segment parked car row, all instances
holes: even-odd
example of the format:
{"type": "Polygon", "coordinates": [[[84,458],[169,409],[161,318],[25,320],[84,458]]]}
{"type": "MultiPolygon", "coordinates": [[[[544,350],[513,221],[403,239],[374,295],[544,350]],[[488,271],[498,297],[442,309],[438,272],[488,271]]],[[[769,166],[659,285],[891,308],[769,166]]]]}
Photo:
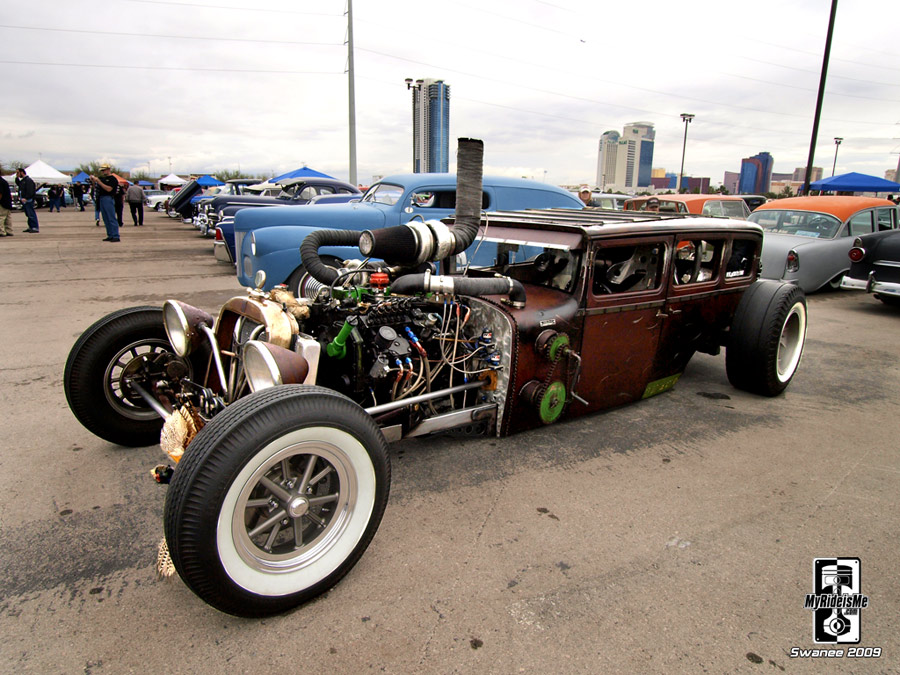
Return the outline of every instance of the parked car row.
{"type": "MultiPolygon", "coordinates": [[[[455,177],[451,174],[406,174],[381,179],[363,195],[351,185],[330,179],[294,179],[278,185],[279,195],[263,197],[250,194],[247,186],[203,199],[194,222],[203,232],[216,233],[213,248],[216,259],[235,266],[237,278],[244,285],[251,285],[258,270],[266,273],[268,288],[285,283],[292,292],[299,293],[306,274],[298,247],[303,238],[316,229],[341,227],[360,231],[418,220],[444,219],[452,214],[455,203],[455,177]],[[278,207],[304,205],[300,211],[278,207]]],[[[758,204],[752,214],[747,200],[755,195],[686,194],[641,196],[624,200],[624,211],[667,213],[747,220],[759,224],[764,230],[760,277],[795,283],[806,292],[839,288],[852,263],[847,256],[856,238],[867,234],[899,228],[898,207],[890,200],[860,197],[825,196],[778,199],[758,204]]],[[[578,209],[585,207],[578,197],[554,186],[529,180],[484,177],[484,207],[485,211],[559,207],[578,209]]],[[[340,251],[324,250],[330,262],[337,264],[340,251]]],[[[595,208],[615,207],[612,201],[595,208]]],[[[893,297],[882,292],[878,297],[893,297]]]]}

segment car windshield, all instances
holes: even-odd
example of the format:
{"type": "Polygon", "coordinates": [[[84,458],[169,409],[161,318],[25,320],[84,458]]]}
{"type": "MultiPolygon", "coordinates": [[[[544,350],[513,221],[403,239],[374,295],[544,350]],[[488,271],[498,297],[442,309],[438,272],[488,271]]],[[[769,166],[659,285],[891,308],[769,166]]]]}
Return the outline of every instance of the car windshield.
{"type": "Polygon", "coordinates": [[[756,210],[749,216],[748,220],[759,225],[767,232],[823,239],[833,239],[841,228],[841,221],[834,216],[820,212],[780,209],[756,210]]]}
{"type": "Polygon", "coordinates": [[[487,238],[477,240],[464,252],[461,266],[468,264],[469,268],[493,271],[524,283],[533,284],[568,292],[572,291],[577,280],[577,272],[580,267],[581,252],[564,247],[537,242],[519,241],[507,238],[487,238]]]}
{"type": "Polygon", "coordinates": [[[371,187],[361,201],[392,205],[396,204],[402,197],[404,190],[401,186],[385,183],[381,183],[371,187]]]}

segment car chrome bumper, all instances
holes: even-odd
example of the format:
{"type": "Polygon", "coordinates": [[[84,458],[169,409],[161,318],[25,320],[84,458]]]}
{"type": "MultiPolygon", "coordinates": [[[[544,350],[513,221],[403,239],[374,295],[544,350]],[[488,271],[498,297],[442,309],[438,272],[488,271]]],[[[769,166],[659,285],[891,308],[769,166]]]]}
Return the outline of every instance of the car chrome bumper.
{"type": "Polygon", "coordinates": [[[214,243],[214,253],[215,257],[218,261],[233,264],[234,262],[230,250],[225,242],[216,240],[214,243]]]}
{"type": "Polygon", "coordinates": [[[858,279],[845,276],[841,282],[841,288],[855,290],[863,290],[870,293],[877,293],[891,296],[900,297],[900,283],[878,281],[870,274],[869,278],[865,280],[858,279]]]}

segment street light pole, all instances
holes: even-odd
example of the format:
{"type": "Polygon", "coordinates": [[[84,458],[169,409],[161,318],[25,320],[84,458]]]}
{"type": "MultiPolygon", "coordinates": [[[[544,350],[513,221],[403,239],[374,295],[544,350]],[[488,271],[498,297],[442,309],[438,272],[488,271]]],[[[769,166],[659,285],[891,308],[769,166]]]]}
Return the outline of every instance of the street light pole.
{"type": "Polygon", "coordinates": [[[352,0],[347,0],[347,44],[348,48],[347,69],[348,79],[349,137],[349,181],[353,186],[358,186],[357,165],[356,128],[355,89],[354,56],[352,0]]]}
{"type": "Polygon", "coordinates": [[[684,113],[680,115],[682,120],[685,124],[682,159],[677,188],[677,192],[681,193],[684,165],[686,146],[686,141],[688,129],[688,125],[696,115],[684,113]]]}
{"type": "Polygon", "coordinates": [[[832,178],[835,174],[836,162],[838,151],[839,146],[844,139],[841,137],[834,137],[835,146],[835,150],[834,163],[833,165],[832,178]]]}

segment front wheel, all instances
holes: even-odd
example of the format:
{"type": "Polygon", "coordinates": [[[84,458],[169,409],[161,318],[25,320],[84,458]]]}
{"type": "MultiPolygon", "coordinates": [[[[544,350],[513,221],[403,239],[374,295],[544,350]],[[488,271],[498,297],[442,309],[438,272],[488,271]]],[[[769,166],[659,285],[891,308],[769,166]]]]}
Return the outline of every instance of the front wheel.
{"type": "Polygon", "coordinates": [[[221,611],[238,616],[263,616],[285,611],[319,595],[334,586],[359,560],[376,532],[387,504],[390,482],[390,465],[385,438],[373,420],[357,404],[329,389],[297,385],[285,385],[253,393],[228,407],[201,430],[187,450],[172,479],[165,505],[165,537],[172,561],[181,578],[201,599],[221,611]]]}
{"type": "Polygon", "coordinates": [[[889,306],[896,307],[900,307],[900,297],[892,295],[888,295],[879,293],[875,293],[875,297],[883,303],[889,306]]]}
{"type": "Polygon", "coordinates": [[[804,293],[799,287],[770,280],[761,280],[747,289],[736,310],[726,351],[726,368],[728,379],[736,388],[767,396],[777,396],[788,386],[798,367],[805,342],[807,326],[807,307],[804,293]]]}
{"type": "Polygon", "coordinates": [[[162,307],[141,306],[120,310],[104,317],[85,330],[70,351],[64,371],[64,388],[69,407],[81,424],[94,434],[110,442],[126,446],[144,446],[158,442],[163,420],[129,384],[132,380],[140,382],[149,392],[156,380],[170,380],[174,377],[192,377],[193,361],[179,358],[173,352],[164,328],[162,307]]]}

